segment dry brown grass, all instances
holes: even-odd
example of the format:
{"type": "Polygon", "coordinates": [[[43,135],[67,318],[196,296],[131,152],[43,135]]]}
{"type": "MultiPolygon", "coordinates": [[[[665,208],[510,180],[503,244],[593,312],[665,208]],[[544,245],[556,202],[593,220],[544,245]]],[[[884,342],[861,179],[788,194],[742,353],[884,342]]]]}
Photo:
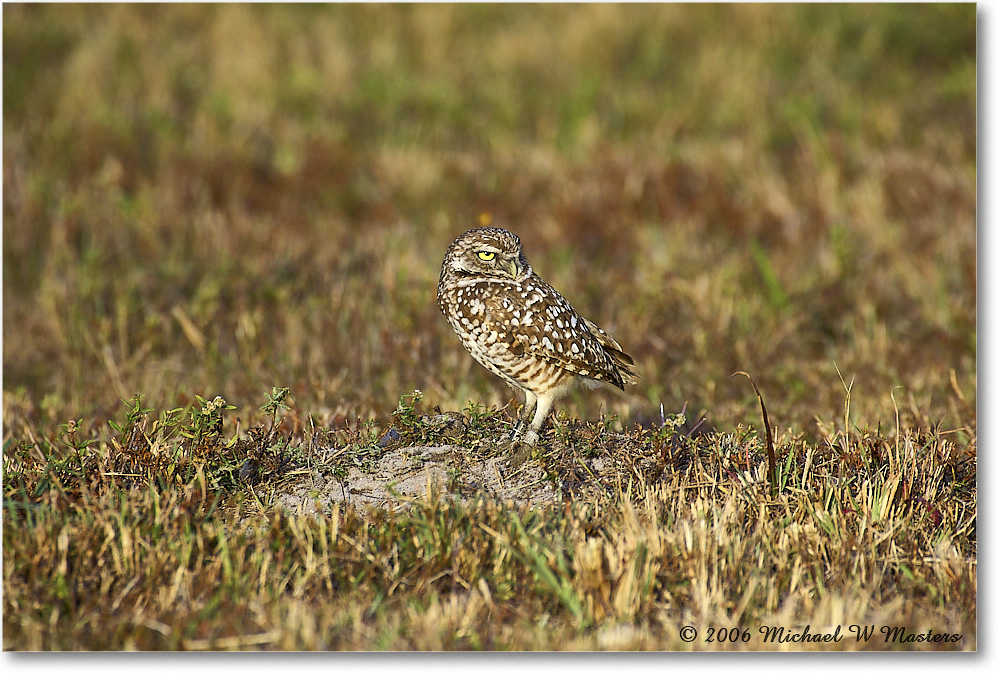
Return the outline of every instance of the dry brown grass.
{"type": "Polygon", "coordinates": [[[3,268],[4,648],[681,648],[678,626],[890,623],[964,633],[963,643],[897,647],[974,649],[977,443],[975,7],[970,5],[872,6],[319,6],[4,6],[3,268]],[[637,360],[643,381],[624,396],[582,395],[566,401],[539,459],[558,485],[580,452],[618,452],[623,463],[659,462],[662,473],[595,481],[588,496],[541,513],[495,503],[457,505],[442,495],[401,514],[352,512],[342,505],[315,521],[276,511],[272,495],[307,472],[319,448],[346,449],[343,460],[369,466],[389,425],[416,435],[415,420],[392,415],[402,395],[420,388],[425,412],[465,410],[467,450],[497,455],[490,434],[505,427],[511,393],[465,354],[432,301],[446,244],[483,214],[519,233],[533,266],[586,314],[615,334],[637,360]],[[750,372],[766,401],[786,483],[776,498],[767,489],[758,402],[739,370],[750,372]],[[290,387],[289,410],[260,410],[260,391],[290,387]],[[217,394],[238,408],[224,417],[198,417],[217,394]],[[123,415],[120,403],[138,393],[156,413],[123,415]],[[660,407],[687,411],[687,425],[661,428],[660,407]]]}
{"type": "Polygon", "coordinates": [[[460,467],[416,498],[401,496],[376,509],[359,509],[335,496],[359,489],[347,472],[414,438],[431,445],[449,443],[475,455],[505,453],[495,440],[512,421],[500,412],[471,409],[454,428],[435,425],[409,401],[396,410],[396,441],[377,443],[380,433],[347,432],[339,443],[326,432],[299,439],[285,424],[251,430],[228,441],[221,413],[150,423],[136,403],[116,436],[91,448],[70,427],[62,432],[63,451],[45,456],[27,441],[5,452],[4,570],[6,647],[20,649],[779,649],[976,649],[976,455],[944,434],[905,434],[894,443],[874,432],[836,433],[819,445],[783,432],[775,440],[779,463],[771,486],[764,444],[755,432],[681,434],[677,421],[620,435],[611,425],[558,419],[537,459],[545,474],[523,484],[525,497],[539,481],[554,487],[555,501],[504,500],[462,488],[470,476],[460,467]],[[316,508],[282,509],[280,494],[325,475],[329,484],[313,489],[316,508]],[[791,641],[801,634],[840,636],[829,643],[791,641]],[[315,452],[332,441],[333,452],[315,452]]]}
{"type": "MultiPolygon", "coordinates": [[[[269,506],[307,459],[292,451],[265,472],[269,482],[239,481],[232,460],[248,450],[196,437],[187,447],[200,449],[190,480],[174,488],[173,467],[146,465],[144,477],[121,471],[120,460],[135,454],[116,440],[59,467],[32,462],[28,451],[19,465],[5,460],[5,641],[16,649],[831,649],[831,645],[766,639],[767,628],[843,636],[836,649],[976,649],[975,456],[942,436],[906,436],[898,447],[870,434],[837,435],[820,447],[780,434],[779,492],[771,498],[762,444],[746,433],[686,437],[670,430],[638,430],[623,437],[601,427],[556,428],[549,455],[540,458],[563,498],[549,506],[502,503],[482,493],[456,502],[434,485],[425,499],[401,499],[397,508],[366,510],[335,504],[310,517],[269,506]],[[580,449],[589,445],[613,449],[603,460],[616,470],[580,481],[580,449]],[[962,636],[954,642],[909,643],[885,638],[894,626],[908,634],[962,636]],[[874,635],[859,641],[850,626],[870,627],[874,635]],[[684,626],[699,631],[694,643],[681,640],[684,626]]],[[[476,448],[480,434],[493,436],[496,413],[467,417],[463,434],[448,441],[476,448]]],[[[330,472],[352,465],[352,455],[340,453],[330,472]]]]}

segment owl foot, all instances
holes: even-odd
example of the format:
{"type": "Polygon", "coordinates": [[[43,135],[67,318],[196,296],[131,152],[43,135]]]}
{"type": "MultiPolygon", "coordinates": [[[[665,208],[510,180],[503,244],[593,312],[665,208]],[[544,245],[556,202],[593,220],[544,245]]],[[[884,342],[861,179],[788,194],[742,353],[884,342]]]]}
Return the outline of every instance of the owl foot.
{"type": "Polygon", "coordinates": [[[526,425],[519,423],[515,427],[510,436],[508,441],[510,456],[510,464],[511,468],[516,468],[522,464],[528,459],[534,455],[539,437],[538,433],[534,430],[529,428],[526,432],[523,430],[526,425]]]}
{"type": "Polygon", "coordinates": [[[511,469],[517,469],[526,461],[531,458],[534,452],[534,447],[526,444],[521,440],[517,440],[512,442],[510,446],[508,464],[511,469]]]}

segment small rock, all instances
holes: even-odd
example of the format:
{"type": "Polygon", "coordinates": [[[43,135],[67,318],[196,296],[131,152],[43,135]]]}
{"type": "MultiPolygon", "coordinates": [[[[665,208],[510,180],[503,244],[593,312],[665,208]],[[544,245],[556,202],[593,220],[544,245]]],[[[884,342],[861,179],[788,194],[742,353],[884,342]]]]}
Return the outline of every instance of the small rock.
{"type": "Polygon", "coordinates": [[[400,440],[401,436],[398,431],[396,431],[394,427],[390,427],[389,429],[378,442],[378,446],[381,448],[385,448],[390,444],[400,440]]]}

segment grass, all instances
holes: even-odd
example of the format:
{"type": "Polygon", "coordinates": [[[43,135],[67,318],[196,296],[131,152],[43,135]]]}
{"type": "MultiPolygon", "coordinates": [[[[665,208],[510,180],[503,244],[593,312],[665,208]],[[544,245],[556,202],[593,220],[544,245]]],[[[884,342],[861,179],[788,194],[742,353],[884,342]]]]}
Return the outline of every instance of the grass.
{"type": "MultiPolygon", "coordinates": [[[[500,502],[482,493],[457,501],[436,489],[402,509],[365,510],[339,504],[313,517],[273,507],[273,497],[309,461],[306,450],[260,428],[230,441],[208,429],[158,455],[170,460],[135,462],[136,456],[158,444],[171,425],[153,432],[131,407],[132,425],[98,448],[76,452],[74,430],[66,429],[63,442],[75,452],[53,450],[45,463],[35,459],[36,445],[5,452],[5,636],[18,649],[751,649],[788,649],[814,645],[768,639],[767,626],[801,634],[804,624],[820,635],[853,625],[874,627],[874,637],[843,643],[843,649],[909,649],[906,635],[960,636],[956,642],[918,643],[922,648],[976,648],[976,456],[942,435],[905,436],[897,446],[872,433],[838,434],[820,447],[784,434],[776,439],[781,456],[772,497],[761,443],[751,429],[689,437],[670,425],[618,434],[599,424],[558,423],[543,461],[563,498],[546,506],[500,502]],[[577,453],[595,440],[618,468],[617,481],[578,475],[577,453]],[[247,455],[270,457],[266,470],[246,480],[238,464],[247,455]],[[689,644],[679,638],[682,626],[693,626],[702,638],[689,644]],[[890,641],[881,628],[903,632],[890,641]]],[[[461,416],[465,427],[458,439],[428,434],[418,414],[398,422],[401,446],[415,432],[429,443],[455,442],[471,449],[507,419],[496,411],[461,416]]],[[[340,455],[338,467],[350,466],[358,454],[380,451],[373,439],[340,455]]]]}
{"type": "Polygon", "coordinates": [[[4,649],[976,649],[976,15],[974,5],[866,6],[3,6],[3,331],[4,649]],[[633,354],[644,379],[626,394],[579,394],[562,403],[534,460],[561,499],[535,508],[442,489],[400,510],[367,511],[336,503],[316,517],[283,511],[276,497],[320,469],[335,477],[372,468],[393,447],[448,442],[490,459],[513,415],[511,391],[468,357],[433,303],[440,261],[451,238],[483,218],[519,232],[532,266],[633,354]],[[893,626],[965,636],[957,642],[764,643],[760,626],[803,627],[893,626]],[[712,629],[740,628],[737,641],[702,642],[712,629]],[[735,371],[748,372],[767,405],[766,432],[754,387],[735,371]],[[699,630],[693,644],[679,639],[683,625],[699,630]]]}

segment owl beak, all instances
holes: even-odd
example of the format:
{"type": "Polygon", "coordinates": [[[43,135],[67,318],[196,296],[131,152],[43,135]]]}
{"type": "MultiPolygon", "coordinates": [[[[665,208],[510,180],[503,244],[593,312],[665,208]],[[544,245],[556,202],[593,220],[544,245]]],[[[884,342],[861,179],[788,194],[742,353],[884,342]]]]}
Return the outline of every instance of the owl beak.
{"type": "Polygon", "coordinates": [[[508,263],[507,269],[510,273],[511,277],[516,279],[519,275],[519,269],[518,264],[516,259],[511,259],[508,263]]]}

